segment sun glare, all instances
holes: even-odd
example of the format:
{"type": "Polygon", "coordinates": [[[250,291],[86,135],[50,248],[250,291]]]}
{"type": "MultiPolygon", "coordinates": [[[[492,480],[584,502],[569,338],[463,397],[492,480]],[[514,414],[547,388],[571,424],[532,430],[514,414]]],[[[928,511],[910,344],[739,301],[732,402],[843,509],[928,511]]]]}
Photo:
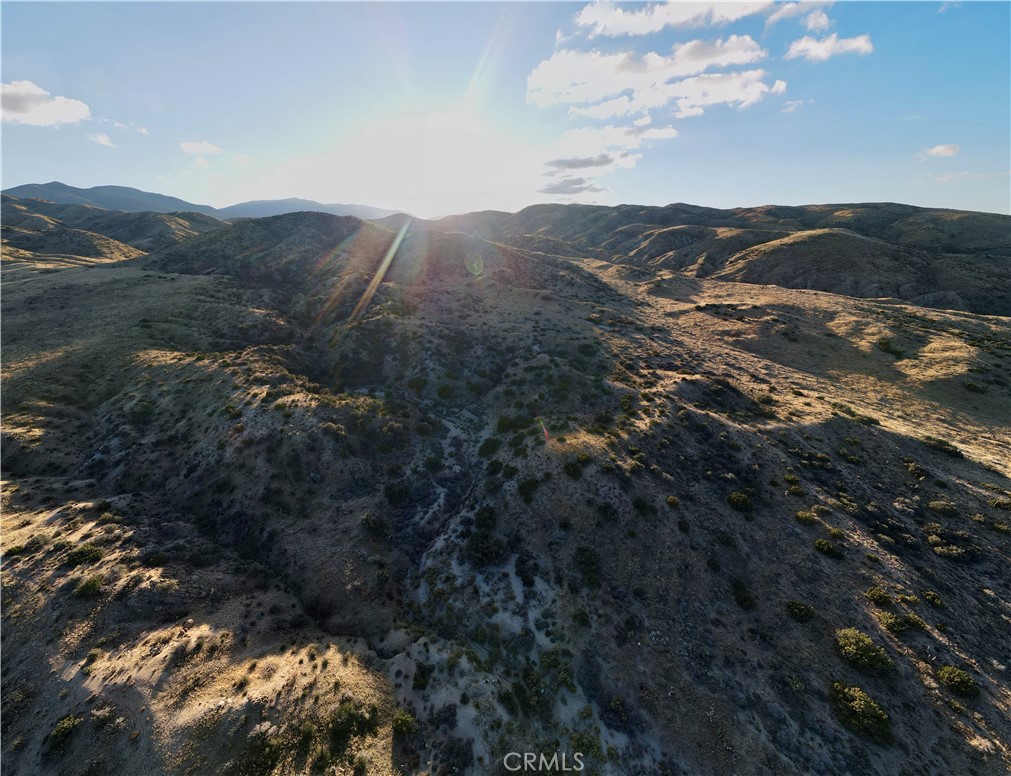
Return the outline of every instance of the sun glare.
{"type": "Polygon", "coordinates": [[[502,134],[476,114],[472,104],[466,102],[454,110],[402,113],[369,125],[324,157],[304,158],[270,172],[258,182],[264,191],[290,190],[323,202],[361,201],[404,210],[423,218],[494,207],[503,208],[503,202],[516,209],[530,203],[535,197],[535,184],[543,167],[544,151],[502,134]]]}

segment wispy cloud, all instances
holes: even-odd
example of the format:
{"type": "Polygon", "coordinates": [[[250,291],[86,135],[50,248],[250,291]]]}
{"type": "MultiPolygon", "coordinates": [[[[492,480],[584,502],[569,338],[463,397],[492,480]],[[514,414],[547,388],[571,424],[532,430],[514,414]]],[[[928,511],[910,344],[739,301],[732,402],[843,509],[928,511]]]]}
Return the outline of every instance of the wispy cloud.
{"type": "Polygon", "coordinates": [[[632,98],[624,97],[611,103],[577,111],[583,115],[600,118],[647,110],[664,104],[671,99],[662,93],[674,78],[700,74],[710,68],[753,63],[766,57],[767,53],[749,36],[732,35],[725,40],[705,41],[697,40],[675,46],[668,57],[651,51],[641,56],[631,52],[606,54],[596,50],[591,51],[561,50],[539,64],[528,77],[527,100],[542,107],[560,103],[583,104],[597,103],[632,89],[632,98]]]}
{"type": "Polygon", "coordinates": [[[838,34],[834,33],[829,36],[820,40],[810,36],[806,36],[791,43],[785,56],[786,59],[803,58],[814,62],[824,61],[839,54],[852,53],[863,55],[871,54],[874,49],[869,35],[865,34],[856,37],[839,39],[838,34]]]}
{"type": "Polygon", "coordinates": [[[831,25],[831,20],[823,10],[817,10],[804,17],[804,25],[808,31],[817,32],[827,30],[831,25]]]}
{"type": "Polygon", "coordinates": [[[602,153],[595,156],[566,158],[555,159],[547,161],[547,166],[561,170],[565,170],[584,169],[598,167],[604,167],[610,165],[614,162],[614,157],[606,153],[602,153]]]}
{"type": "Polygon", "coordinates": [[[188,141],[180,143],[180,149],[186,153],[200,156],[220,154],[224,150],[220,147],[207,141],[188,141]]]}
{"type": "Polygon", "coordinates": [[[540,193],[562,195],[572,195],[586,193],[599,193],[607,190],[594,184],[592,180],[581,177],[567,177],[550,183],[537,191],[540,193]]]}
{"type": "Polygon", "coordinates": [[[943,13],[949,10],[959,9],[961,2],[942,2],[939,7],[937,11],[938,14],[943,13]]]}
{"type": "Polygon", "coordinates": [[[68,123],[74,123],[90,118],[90,107],[82,101],[61,96],[53,96],[47,91],[30,81],[23,80],[0,84],[0,101],[2,101],[2,121],[37,126],[55,126],[68,123]]]}
{"type": "Polygon", "coordinates": [[[784,20],[802,16],[809,14],[818,8],[832,6],[833,0],[826,1],[804,2],[782,2],[776,4],[776,10],[767,18],[766,23],[767,27],[784,20]]]}
{"type": "Polygon", "coordinates": [[[114,148],[116,147],[111,141],[108,135],[104,133],[96,133],[88,136],[88,139],[99,144],[110,148],[114,148]]]}
{"type": "Polygon", "coordinates": [[[785,103],[782,109],[782,113],[793,113],[804,104],[805,100],[790,100],[785,103]]]}
{"type": "Polygon", "coordinates": [[[921,152],[921,157],[952,157],[957,155],[960,150],[959,146],[955,144],[943,144],[941,145],[936,145],[921,152]]]}
{"type": "Polygon", "coordinates": [[[686,2],[670,2],[654,3],[637,10],[626,10],[611,2],[594,2],[584,7],[576,16],[575,21],[578,26],[588,28],[591,36],[648,35],[670,27],[716,25],[732,22],[764,11],[772,6],[773,2],[724,2],[708,3],[686,2]]]}

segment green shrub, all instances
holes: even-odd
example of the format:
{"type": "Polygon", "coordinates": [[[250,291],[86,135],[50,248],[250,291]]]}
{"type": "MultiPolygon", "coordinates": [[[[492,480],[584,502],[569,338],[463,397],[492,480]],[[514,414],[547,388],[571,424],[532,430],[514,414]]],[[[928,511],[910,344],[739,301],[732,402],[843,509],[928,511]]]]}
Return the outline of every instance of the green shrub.
{"type": "Polygon", "coordinates": [[[834,710],[841,723],[850,730],[879,744],[889,744],[894,742],[890,719],[885,711],[864,691],[858,687],[848,687],[837,681],[832,683],[830,690],[834,710]]]}
{"type": "Polygon", "coordinates": [[[890,612],[878,612],[874,615],[884,627],[891,632],[898,634],[911,629],[922,630],[926,629],[926,623],[917,615],[909,613],[900,616],[890,612]]]}
{"type": "Polygon", "coordinates": [[[727,504],[737,511],[747,512],[753,510],[753,504],[750,496],[745,493],[737,491],[730,494],[727,498],[727,504]]]}
{"type": "Polygon", "coordinates": [[[755,609],[757,604],[754,598],[743,581],[737,578],[732,578],[730,581],[732,593],[735,601],[742,610],[749,611],[755,609]]]}
{"type": "Polygon", "coordinates": [[[838,546],[825,539],[819,539],[815,541],[814,546],[816,550],[830,557],[838,559],[843,557],[843,553],[838,546]]]}
{"type": "Polygon", "coordinates": [[[815,610],[813,606],[797,601],[790,600],[784,603],[789,616],[798,622],[805,623],[814,618],[815,614],[815,610]]]}
{"type": "Polygon", "coordinates": [[[944,606],[942,598],[935,591],[929,590],[925,590],[922,594],[924,599],[932,606],[937,608],[941,608],[944,606]]]}
{"type": "Polygon", "coordinates": [[[533,499],[534,494],[539,486],[540,482],[538,479],[528,478],[519,483],[517,490],[519,494],[525,503],[531,503],[533,499]]]}
{"type": "Polygon", "coordinates": [[[79,597],[88,597],[98,595],[105,580],[104,576],[100,574],[93,574],[84,579],[74,590],[74,594],[79,597]]]}
{"type": "Polygon", "coordinates": [[[922,443],[945,454],[955,458],[960,458],[964,457],[962,452],[954,445],[946,440],[931,436],[927,436],[921,440],[922,443]]]}
{"type": "Polygon", "coordinates": [[[398,709],[393,716],[392,724],[393,734],[398,737],[406,737],[411,735],[417,730],[417,722],[413,715],[404,709],[398,709]]]}
{"type": "Polygon", "coordinates": [[[671,509],[678,509],[680,505],[680,502],[678,497],[674,495],[669,495],[666,500],[668,505],[671,509]]]}
{"type": "Polygon", "coordinates": [[[563,468],[564,473],[573,479],[580,479],[583,473],[582,468],[578,462],[573,460],[566,462],[563,468]]]}
{"type": "Polygon", "coordinates": [[[403,507],[410,503],[411,492],[409,487],[405,484],[401,483],[390,483],[385,486],[384,491],[386,497],[389,503],[395,507],[403,507]]]}
{"type": "Polygon", "coordinates": [[[884,649],[874,643],[870,636],[855,628],[851,627],[837,630],[835,634],[837,648],[842,657],[858,668],[873,673],[888,673],[896,668],[884,649]]]}
{"type": "Polygon", "coordinates": [[[962,669],[949,665],[945,665],[937,670],[937,677],[939,682],[956,694],[966,697],[972,697],[978,695],[980,691],[978,684],[972,676],[962,669]]]}
{"type": "Polygon", "coordinates": [[[932,500],[927,505],[930,510],[944,515],[951,516],[957,515],[957,509],[954,503],[946,500],[932,500]]]}
{"type": "Polygon", "coordinates": [[[886,338],[883,338],[878,340],[876,344],[879,350],[894,356],[897,360],[903,358],[905,354],[901,349],[896,348],[890,340],[886,338]]]}
{"type": "Polygon", "coordinates": [[[103,556],[103,550],[98,546],[90,542],[81,545],[68,553],[65,560],[66,565],[73,567],[81,565],[94,563],[100,560],[103,556]]]}
{"type": "Polygon", "coordinates": [[[69,714],[58,721],[49,735],[48,744],[50,750],[61,753],[67,741],[77,727],[85,718],[73,714],[69,714]]]}
{"type": "Polygon", "coordinates": [[[795,512],[795,516],[798,521],[805,525],[813,525],[817,519],[815,513],[811,511],[802,510],[795,512]]]}
{"type": "Polygon", "coordinates": [[[587,586],[596,587],[600,585],[601,564],[599,555],[594,549],[585,546],[576,548],[573,560],[576,569],[582,577],[583,581],[587,586]]]}
{"type": "Polygon", "coordinates": [[[498,451],[502,444],[500,439],[493,437],[489,437],[478,447],[478,455],[482,457],[490,457],[498,451]]]}
{"type": "Polygon", "coordinates": [[[881,587],[875,586],[864,592],[864,596],[873,603],[878,606],[885,607],[891,606],[894,602],[894,598],[881,587]]]}

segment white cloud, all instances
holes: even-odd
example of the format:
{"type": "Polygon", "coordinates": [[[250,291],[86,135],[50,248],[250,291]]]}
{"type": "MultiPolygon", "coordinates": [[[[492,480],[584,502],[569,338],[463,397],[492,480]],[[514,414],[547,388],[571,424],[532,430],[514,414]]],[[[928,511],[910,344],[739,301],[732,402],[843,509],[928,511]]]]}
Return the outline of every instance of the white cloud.
{"type": "MultiPolygon", "coordinates": [[[[605,54],[595,50],[588,52],[565,49],[556,52],[548,59],[540,62],[527,79],[527,100],[541,107],[561,103],[595,103],[630,89],[635,93],[655,88],[677,77],[699,74],[710,68],[754,63],[768,55],[750,36],[733,35],[724,40],[707,41],[695,40],[674,47],[669,57],[651,51],[640,57],[631,52],[605,54]]],[[[614,110],[623,103],[617,101],[595,117],[603,118],[629,112],[614,110]]],[[[594,113],[586,112],[582,115],[594,117],[594,113]]],[[[638,103],[644,102],[640,94],[638,103]]]]}
{"type": "Polygon", "coordinates": [[[786,102],[782,110],[783,113],[790,113],[795,112],[798,108],[804,104],[804,100],[792,100],[786,102]]]}
{"type": "Polygon", "coordinates": [[[116,147],[111,141],[108,135],[104,133],[97,133],[88,136],[88,139],[106,147],[112,148],[116,147]]]}
{"type": "Polygon", "coordinates": [[[943,13],[949,10],[956,9],[960,7],[961,3],[957,2],[942,2],[937,12],[938,14],[943,13]]]}
{"type": "Polygon", "coordinates": [[[147,128],[140,126],[137,127],[137,132],[143,135],[150,135],[150,132],[147,128]]]}
{"type": "Polygon", "coordinates": [[[207,141],[188,141],[180,143],[180,149],[186,153],[196,155],[212,155],[222,153],[223,149],[207,141]]]}
{"type": "Polygon", "coordinates": [[[766,27],[770,26],[780,21],[808,14],[822,7],[828,7],[832,5],[834,0],[816,0],[813,2],[785,2],[777,3],[775,7],[777,9],[766,19],[766,27]]]}
{"type": "Polygon", "coordinates": [[[631,98],[623,96],[584,108],[571,108],[569,114],[601,119],[630,115],[665,106],[671,101],[675,101],[675,117],[680,119],[702,115],[707,107],[722,104],[742,109],[752,106],[762,100],[769,93],[782,94],[786,88],[786,82],[778,81],[771,87],[763,80],[768,74],[763,70],[751,70],[734,73],[705,74],[669,83],[654,84],[635,90],[631,98]]]}
{"type": "Polygon", "coordinates": [[[715,25],[736,21],[747,16],[759,13],[772,6],[772,2],[681,2],[671,1],[651,4],[639,10],[626,10],[610,2],[596,2],[586,6],[575,16],[577,26],[589,27],[591,36],[644,35],[658,32],[669,27],[715,25]]]}
{"type": "Polygon", "coordinates": [[[54,126],[67,123],[74,123],[90,118],[90,110],[88,105],[81,101],[60,96],[55,97],[32,82],[27,80],[0,84],[0,97],[2,97],[2,121],[38,126],[54,126]]]}
{"type": "Polygon", "coordinates": [[[598,186],[590,179],[579,177],[567,177],[547,184],[542,188],[538,190],[538,193],[565,195],[573,195],[585,193],[599,193],[607,190],[598,186]]]}
{"type": "Polygon", "coordinates": [[[640,157],[636,154],[622,153],[640,148],[645,141],[673,139],[679,134],[673,127],[631,127],[606,125],[599,127],[580,127],[568,130],[563,134],[558,147],[575,157],[591,157],[603,154],[609,154],[613,156],[611,168],[632,167],[640,157]]]}
{"type": "Polygon", "coordinates": [[[198,169],[206,169],[210,166],[208,161],[202,157],[197,157],[194,161],[194,167],[198,169]]]}
{"type": "Polygon", "coordinates": [[[922,152],[922,155],[926,157],[952,157],[957,155],[960,150],[959,146],[954,144],[944,144],[940,145],[936,145],[922,152]]]}
{"type": "Polygon", "coordinates": [[[821,10],[817,10],[807,15],[804,19],[804,24],[807,30],[814,32],[826,30],[831,26],[831,21],[825,12],[821,10]]]}
{"type": "Polygon", "coordinates": [[[807,36],[791,43],[785,56],[786,60],[802,57],[810,61],[824,61],[833,56],[846,53],[868,54],[874,51],[869,35],[864,34],[853,38],[840,39],[837,34],[833,34],[821,40],[807,36]]]}

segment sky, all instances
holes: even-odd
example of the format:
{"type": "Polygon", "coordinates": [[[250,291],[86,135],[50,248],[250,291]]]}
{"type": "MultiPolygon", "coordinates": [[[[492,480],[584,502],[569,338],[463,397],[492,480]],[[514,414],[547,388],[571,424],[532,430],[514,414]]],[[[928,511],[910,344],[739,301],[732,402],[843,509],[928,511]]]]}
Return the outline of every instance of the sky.
{"type": "Polygon", "coordinates": [[[2,27],[2,187],[58,180],[74,186],[125,185],[219,207],[249,200],[300,197],[323,202],[369,204],[428,217],[487,209],[514,211],[539,202],[667,204],[681,202],[717,207],[886,201],[1003,213],[1011,211],[1011,2],[433,3],[293,3],[241,2],[3,3],[0,7],[2,27]]]}

